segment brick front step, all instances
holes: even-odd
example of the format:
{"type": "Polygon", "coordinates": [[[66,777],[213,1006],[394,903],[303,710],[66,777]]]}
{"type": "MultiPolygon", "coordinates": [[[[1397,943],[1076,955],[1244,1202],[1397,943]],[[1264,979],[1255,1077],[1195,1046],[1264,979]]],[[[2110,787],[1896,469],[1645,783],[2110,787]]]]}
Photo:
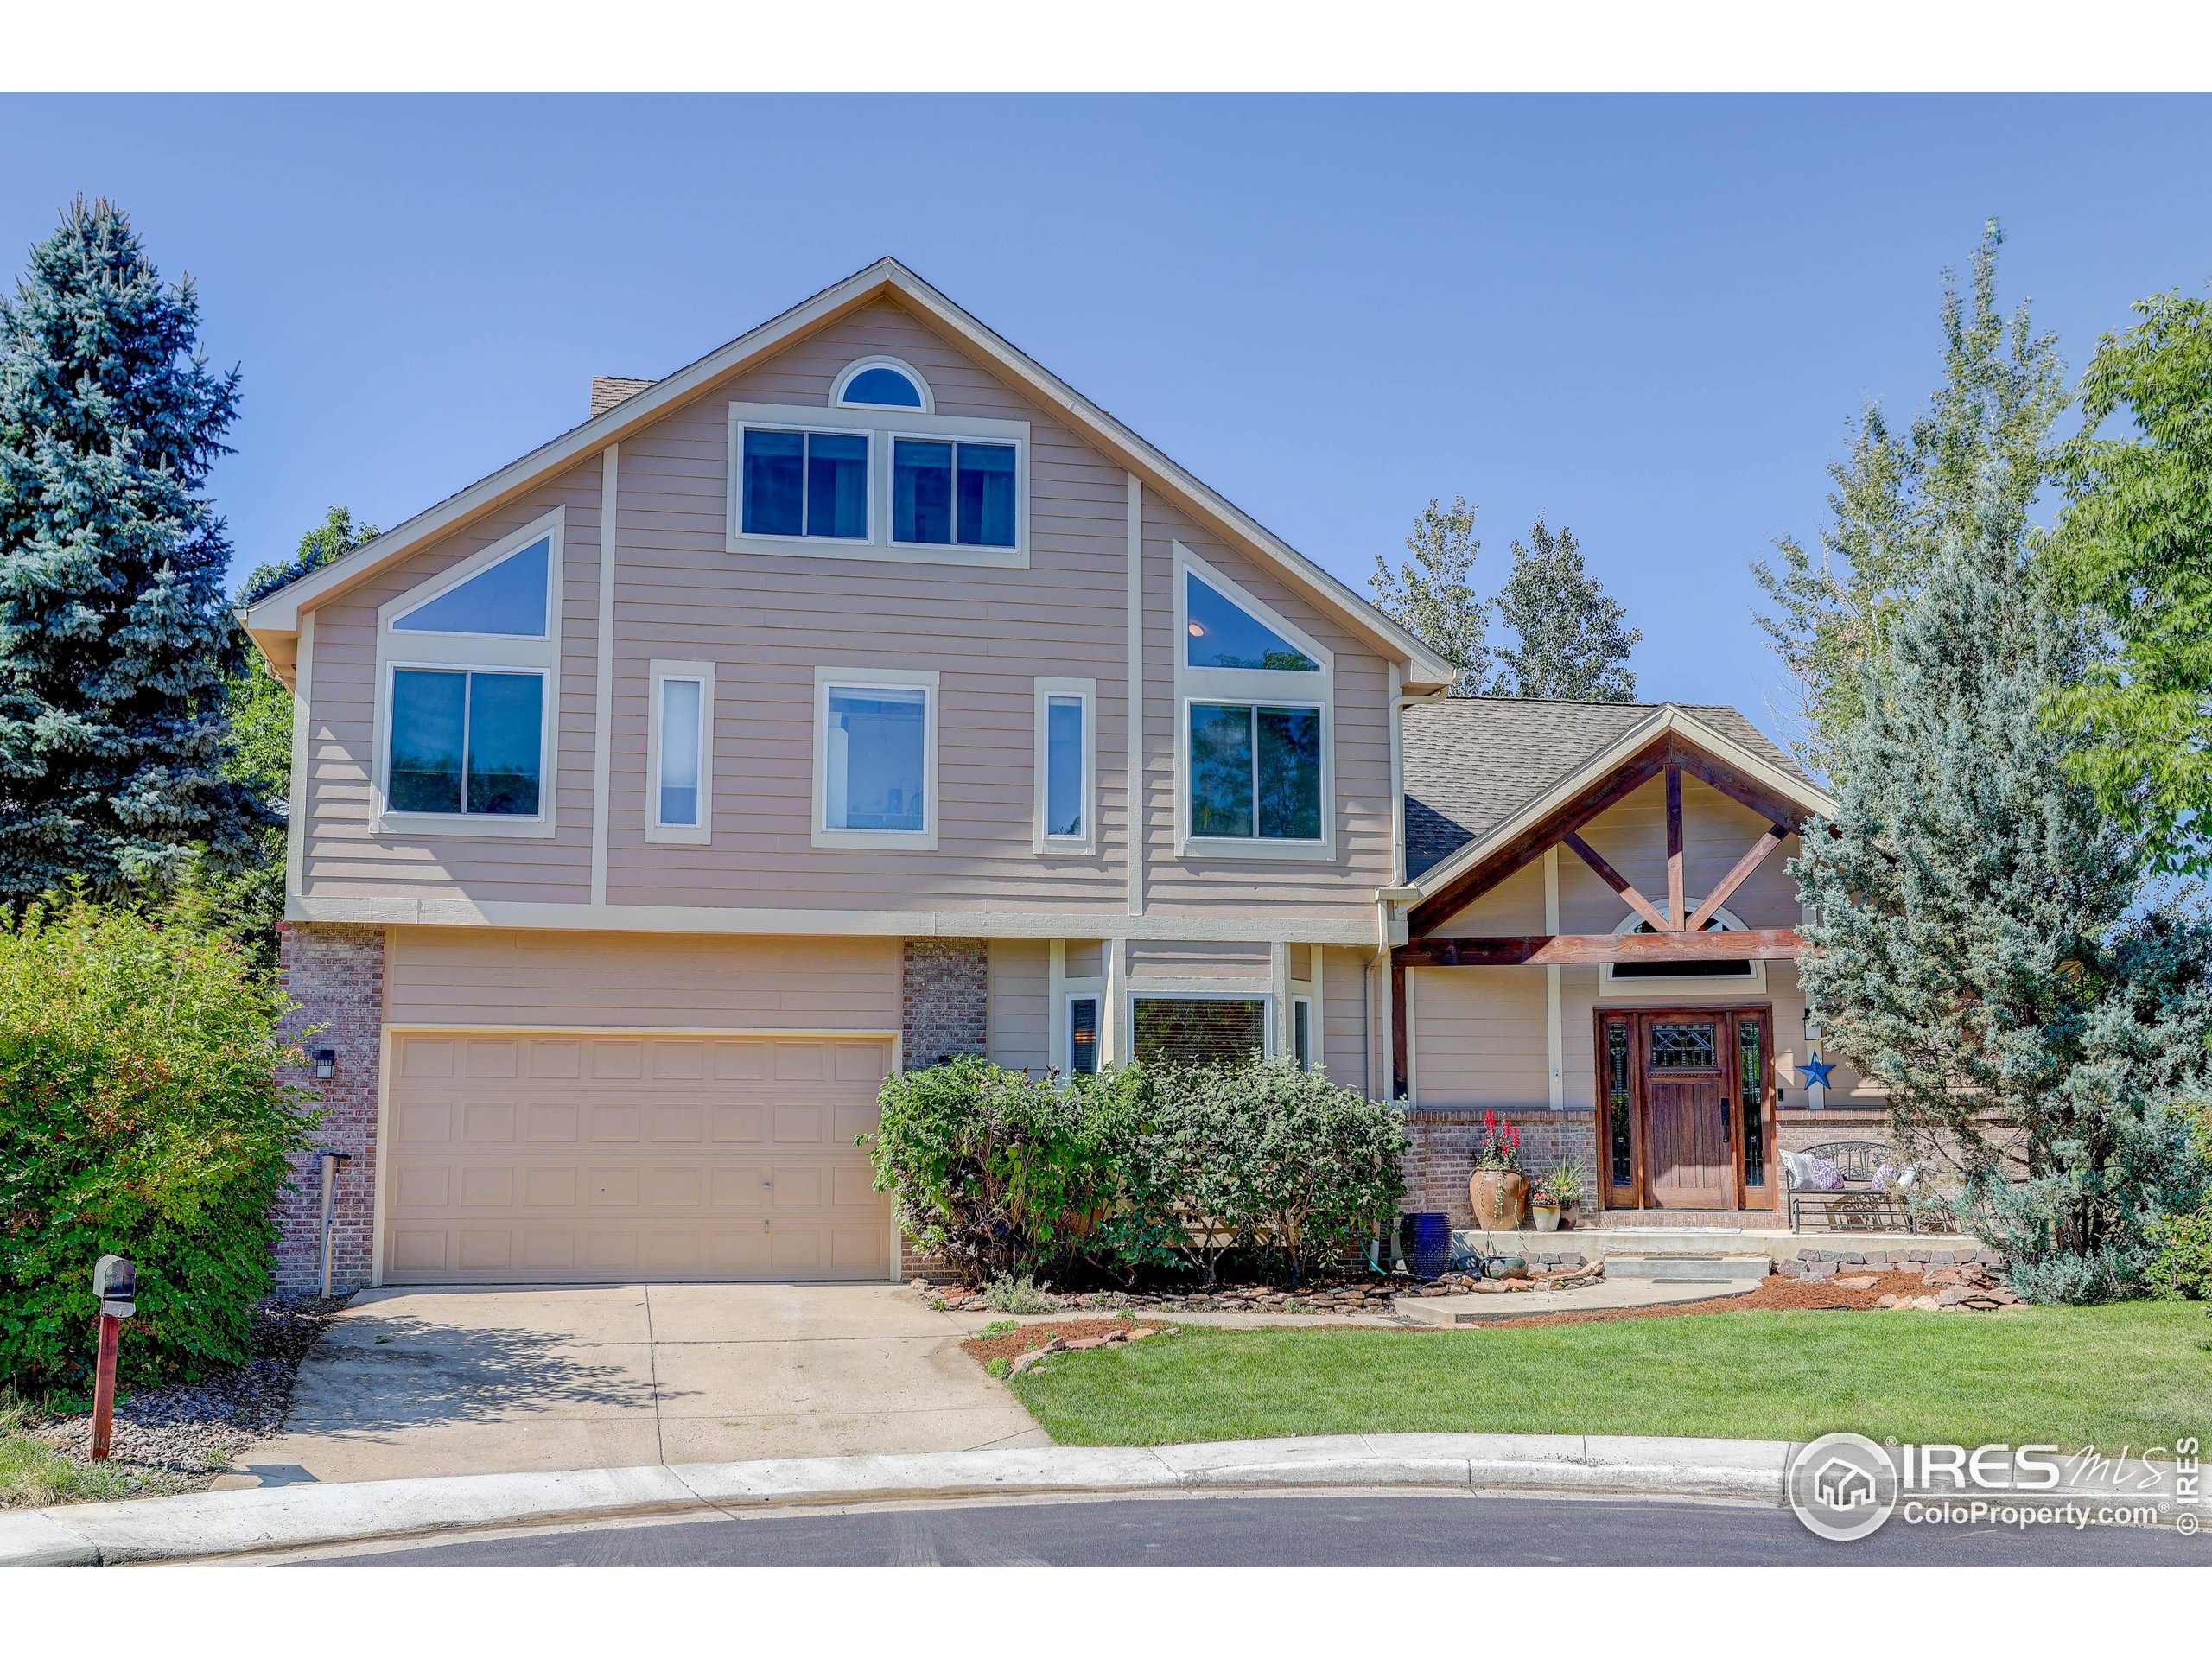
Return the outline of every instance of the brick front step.
{"type": "Polygon", "coordinates": [[[1910,1249],[1969,1254],[1979,1248],[1977,1241],[1965,1236],[1896,1233],[1793,1233],[1783,1229],[1732,1231],[1706,1230],[1578,1230],[1569,1232],[1455,1230],[1454,1238],[1459,1249],[1488,1255],[1516,1255],[1532,1259],[1541,1253],[1574,1251],[1591,1258],[1611,1260],[1618,1255],[1644,1257],[1747,1256],[1795,1260],[1806,1249],[1864,1255],[1910,1249]]]}

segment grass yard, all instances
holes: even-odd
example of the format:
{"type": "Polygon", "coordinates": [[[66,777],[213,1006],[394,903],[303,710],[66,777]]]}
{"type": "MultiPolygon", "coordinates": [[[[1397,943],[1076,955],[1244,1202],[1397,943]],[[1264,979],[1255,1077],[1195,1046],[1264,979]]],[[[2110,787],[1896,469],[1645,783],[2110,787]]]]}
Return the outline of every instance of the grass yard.
{"type": "Polygon", "coordinates": [[[1154,1341],[1058,1356],[1010,1386],[1059,1444],[1132,1445],[1290,1435],[1404,1432],[1618,1433],[1804,1440],[1837,1428],[1914,1443],[2058,1442],[2068,1448],[2171,1446],[2180,1435],[2212,1433],[2212,1323],[2202,1305],[2139,1303],[1969,1315],[1850,1311],[1740,1312],[1532,1328],[1424,1332],[1354,1328],[1230,1330],[1190,1326],[1154,1341]]]}
{"type": "Polygon", "coordinates": [[[0,1394],[0,1511],[73,1502],[99,1501],[153,1495],[179,1489],[181,1483],[170,1472],[118,1462],[98,1465],[68,1458],[24,1430],[28,1414],[22,1403],[0,1394]]]}

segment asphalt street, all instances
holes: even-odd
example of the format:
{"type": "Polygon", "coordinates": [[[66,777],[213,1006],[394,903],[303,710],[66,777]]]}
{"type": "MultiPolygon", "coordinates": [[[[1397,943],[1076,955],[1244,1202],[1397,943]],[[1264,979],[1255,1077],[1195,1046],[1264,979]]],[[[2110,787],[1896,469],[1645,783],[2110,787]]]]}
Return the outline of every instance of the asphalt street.
{"type": "Polygon", "coordinates": [[[2212,1539],[2165,1530],[1910,1525],[1897,1517],[1872,1538],[1845,1545],[1815,1537],[1786,1510],[1719,1503],[1449,1495],[1332,1494],[1130,1498],[758,1512],[707,1521],[601,1523],[530,1534],[433,1541],[351,1554],[317,1553],[315,1564],[377,1566],[881,1566],[1775,1565],[2212,1565],[2212,1539]]]}

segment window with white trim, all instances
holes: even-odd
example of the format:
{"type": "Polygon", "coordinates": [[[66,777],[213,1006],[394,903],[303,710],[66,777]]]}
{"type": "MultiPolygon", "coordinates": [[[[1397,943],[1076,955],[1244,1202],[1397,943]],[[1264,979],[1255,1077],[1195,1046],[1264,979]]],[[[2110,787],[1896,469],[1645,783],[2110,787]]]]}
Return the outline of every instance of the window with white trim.
{"type": "Polygon", "coordinates": [[[1230,998],[1166,994],[1135,994],[1131,995],[1131,1049],[1135,1059],[1191,1065],[1236,1064],[1266,1054],[1269,1029],[1266,997],[1230,998]]]}
{"type": "Polygon", "coordinates": [[[1095,741],[1092,726],[1095,681],[1041,678],[1036,681],[1034,766],[1037,821],[1036,844],[1038,851],[1087,852],[1094,848],[1095,741]]]}
{"type": "Polygon", "coordinates": [[[1281,634],[1192,570],[1185,570],[1185,662],[1189,667],[1319,673],[1321,665],[1281,634]]]}
{"type": "Polygon", "coordinates": [[[557,668],[560,563],[563,514],[556,509],[378,607],[377,645],[378,745],[372,796],[373,830],[413,829],[442,834],[548,835],[552,828],[551,724],[557,668]]]}
{"type": "Polygon", "coordinates": [[[1312,1071],[1314,1065],[1314,1036],[1313,1027],[1313,998],[1307,995],[1294,995],[1291,1000],[1291,1033],[1290,1056],[1300,1070],[1312,1071]]]}
{"type": "Polygon", "coordinates": [[[934,849],[936,835],[937,677],[934,671],[820,670],[817,677],[816,809],[815,845],[934,849]]]}
{"type": "MultiPolygon", "coordinates": [[[[1687,982],[1694,987],[1701,982],[1726,982],[1735,984],[1764,985],[1764,963],[1755,958],[1679,961],[1611,962],[1604,964],[1602,978],[1605,985],[1627,989],[1648,986],[1656,988],[1681,988],[1687,982]]],[[[1745,925],[1734,913],[1724,907],[1705,924],[1700,931],[1742,931],[1745,925]]],[[[1630,912],[1611,929],[1616,936],[1654,933],[1649,921],[1630,912]]],[[[1703,903],[1701,897],[1685,899],[1685,914],[1694,913],[1703,903]]]]}
{"type": "Polygon", "coordinates": [[[1097,1072],[1099,1058],[1101,998],[1094,993],[1071,994],[1064,999],[1068,1065],[1071,1075],[1088,1076],[1097,1072]]]}
{"type": "Polygon", "coordinates": [[[1018,452],[1013,444],[894,436],[893,442],[890,530],[893,543],[1010,549],[1018,544],[1018,452]]]}
{"type": "Polygon", "coordinates": [[[714,675],[712,664],[654,661],[651,665],[647,839],[704,844],[710,839],[712,809],[711,772],[714,675]]]}
{"type": "Polygon", "coordinates": [[[932,412],[934,406],[931,389],[925,378],[910,365],[895,357],[879,356],[859,359],[842,371],[833,385],[830,402],[836,406],[893,409],[932,412]]]}
{"type": "Polygon", "coordinates": [[[1319,842],[1322,835],[1321,706],[1215,702],[1193,700],[1189,705],[1191,834],[1195,837],[1319,842]]]}
{"type": "Polygon", "coordinates": [[[864,431],[823,431],[785,429],[747,423],[742,427],[740,446],[741,530],[747,536],[867,541],[869,537],[871,434],[864,431]]]}

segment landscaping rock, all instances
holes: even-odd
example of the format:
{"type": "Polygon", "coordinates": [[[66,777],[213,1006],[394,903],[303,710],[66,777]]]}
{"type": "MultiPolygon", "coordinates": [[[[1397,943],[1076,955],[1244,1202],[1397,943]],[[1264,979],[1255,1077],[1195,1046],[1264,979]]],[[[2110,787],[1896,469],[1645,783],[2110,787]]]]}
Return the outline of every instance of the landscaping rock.
{"type": "Polygon", "coordinates": [[[1832,1281],[1836,1287],[1859,1290],[1872,1288],[1877,1282],[1877,1275],[1836,1276],[1832,1281]]]}

